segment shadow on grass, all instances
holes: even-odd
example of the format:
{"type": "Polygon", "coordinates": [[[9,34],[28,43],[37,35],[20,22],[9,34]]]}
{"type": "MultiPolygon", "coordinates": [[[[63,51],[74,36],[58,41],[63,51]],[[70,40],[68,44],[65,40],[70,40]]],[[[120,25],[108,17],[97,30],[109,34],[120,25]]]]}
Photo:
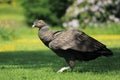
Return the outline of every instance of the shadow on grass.
{"type": "Polygon", "coordinates": [[[77,65],[82,67],[79,68],[78,66],[79,70],[78,68],[79,72],[91,72],[100,73],[112,71],[118,71],[119,73],[120,69],[120,48],[113,48],[111,49],[113,53],[113,56],[107,57],[102,56],[102,57],[97,58],[97,59],[86,62],[83,62],[79,65],[77,65]]]}
{"type": "Polygon", "coordinates": [[[15,51],[13,52],[0,52],[0,66],[2,69],[17,68],[38,68],[49,67],[53,67],[58,65],[59,67],[60,59],[57,58],[60,58],[53,53],[54,52],[48,51],[15,51]]]}
{"type": "MultiPolygon", "coordinates": [[[[65,61],[54,54],[53,52],[49,51],[16,51],[12,52],[0,52],[0,69],[9,69],[13,68],[11,69],[18,68],[25,68],[30,69],[30,68],[34,69],[41,68],[50,67],[54,69],[55,71],[61,67],[61,66],[65,65],[65,61]]],[[[95,60],[90,61],[88,62],[81,62],[77,63],[77,66],[80,70],[80,72],[101,72],[116,71],[120,71],[120,53],[119,48],[112,48],[114,49],[110,49],[113,51],[114,55],[114,56],[106,58],[107,57],[101,57],[95,60]]]]}

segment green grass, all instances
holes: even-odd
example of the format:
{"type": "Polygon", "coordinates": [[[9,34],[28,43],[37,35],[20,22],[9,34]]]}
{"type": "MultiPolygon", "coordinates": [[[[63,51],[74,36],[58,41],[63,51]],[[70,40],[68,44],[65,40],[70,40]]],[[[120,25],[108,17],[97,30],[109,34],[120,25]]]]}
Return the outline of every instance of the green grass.
{"type": "Polygon", "coordinates": [[[67,65],[65,61],[61,58],[57,56],[52,51],[47,48],[41,42],[29,42],[33,39],[38,39],[38,37],[34,35],[34,36],[25,39],[28,39],[28,42],[6,41],[2,41],[0,47],[1,48],[6,49],[6,47],[11,48],[8,46],[14,46],[14,49],[12,50],[8,49],[0,52],[0,79],[5,80],[48,80],[46,79],[53,80],[119,80],[120,78],[120,57],[119,52],[120,54],[120,45],[113,44],[109,44],[106,42],[116,43],[114,42],[119,43],[118,40],[110,40],[112,41],[105,40],[101,41],[104,43],[114,52],[114,56],[106,58],[107,57],[101,57],[95,60],[94,60],[87,62],[76,62],[76,66],[73,73],[68,70],[67,72],[61,73],[56,73],[56,71],[62,67],[67,65]]]}
{"type": "Polygon", "coordinates": [[[21,21],[25,19],[24,15],[23,17],[24,9],[18,4],[15,5],[17,6],[12,6],[8,4],[0,4],[0,20],[16,20],[21,21]]]}
{"type": "Polygon", "coordinates": [[[115,80],[119,79],[119,73],[120,75],[119,69],[120,65],[119,64],[119,59],[120,57],[118,53],[114,54],[117,56],[115,57],[107,59],[105,58],[100,58],[94,61],[78,63],[77,61],[78,64],[75,69],[75,71],[71,73],[72,72],[66,72],[61,74],[57,74],[56,72],[59,68],[63,66],[64,64],[63,60],[54,55],[53,54],[52,52],[48,51],[16,51],[14,52],[5,52],[1,54],[0,55],[0,65],[1,63],[0,69],[1,67],[0,74],[0,79],[7,80],[23,80],[23,78],[26,78],[28,80],[45,80],[47,79],[52,80],[56,79],[55,80],[67,79],[65,80],[74,80],[78,79],[82,80],[86,79],[87,80],[94,80],[92,79],[99,80],[115,80]],[[6,76],[7,74],[7,78],[6,76]]]}
{"type": "MultiPolygon", "coordinates": [[[[3,26],[0,26],[1,27],[10,27],[6,29],[11,30],[15,28],[16,32],[17,32],[17,36],[20,36],[17,39],[23,40],[23,42],[19,41],[16,41],[16,38],[11,39],[13,40],[9,40],[3,41],[5,40],[0,39],[0,80],[119,80],[120,78],[120,40],[118,39],[104,40],[100,40],[101,42],[105,44],[113,51],[114,55],[114,56],[108,58],[104,57],[101,57],[95,60],[87,62],[76,62],[76,66],[73,73],[68,70],[69,71],[62,73],[56,73],[56,71],[62,67],[67,65],[65,61],[61,58],[57,56],[50,50],[44,46],[41,42],[41,41],[36,42],[32,42],[31,40],[38,39],[37,33],[38,29],[35,29],[27,28],[24,22],[25,20],[23,13],[24,10],[19,6],[20,7],[15,7],[8,5],[3,4],[5,5],[0,5],[0,20],[3,21],[12,21],[18,24],[16,25],[7,25],[2,23],[3,26]],[[24,41],[24,39],[26,40],[28,41],[24,41]]],[[[120,29],[119,24],[111,24],[107,26],[109,27],[93,28],[89,27],[84,30],[84,29],[81,30],[91,35],[95,34],[100,35],[107,34],[109,37],[109,34],[115,34],[119,35],[120,33],[120,29]]],[[[55,27],[53,30],[58,30],[58,28],[55,27]]],[[[8,33],[7,36],[9,36],[12,34],[8,33]]],[[[60,31],[62,29],[60,28],[59,28],[60,31]]]]}
{"type": "Polygon", "coordinates": [[[83,31],[89,34],[99,35],[103,35],[108,34],[108,35],[113,34],[120,34],[120,26],[119,28],[120,24],[116,23],[118,24],[114,23],[110,22],[112,23],[102,25],[102,23],[100,26],[100,24],[96,27],[91,27],[89,26],[84,29],[80,29],[83,31]]]}

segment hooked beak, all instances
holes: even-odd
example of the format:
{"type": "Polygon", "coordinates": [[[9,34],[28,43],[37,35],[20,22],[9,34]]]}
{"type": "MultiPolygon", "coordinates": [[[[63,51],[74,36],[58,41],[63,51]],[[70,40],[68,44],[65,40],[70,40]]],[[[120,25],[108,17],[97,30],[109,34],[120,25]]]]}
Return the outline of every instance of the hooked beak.
{"type": "Polygon", "coordinates": [[[34,26],[36,25],[32,25],[32,28],[36,27],[34,26]]]}

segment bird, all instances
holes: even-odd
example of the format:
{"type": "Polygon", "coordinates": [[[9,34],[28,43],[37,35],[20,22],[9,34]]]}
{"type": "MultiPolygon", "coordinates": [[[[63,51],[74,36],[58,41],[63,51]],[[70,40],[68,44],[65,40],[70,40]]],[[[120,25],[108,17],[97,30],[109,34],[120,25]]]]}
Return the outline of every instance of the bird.
{"type": "Polygon", "coordinates": [[[82,31],[77,29],[65,30],[58,31],[54,31],[50,30],[48,24],[43,20],[37,20],[39,19],[35,20],[32,26],[32,27],[36,27],[39,28],[38,33],[38,35],[41,41],[57,55],[60,57],[64,58],[68,65],[67,67],[63,67],[59,70],[56,72],[60,73],[65,71],[69,69],[70,69],[72,72],[75,66],[75,62],[76,60],[81,61],[88,61],[93,60],[101,56],[107,56],[105,57],[112,56],[113,54],[113,52],[109,49],[102,43],[88,35],[82,31]]]}

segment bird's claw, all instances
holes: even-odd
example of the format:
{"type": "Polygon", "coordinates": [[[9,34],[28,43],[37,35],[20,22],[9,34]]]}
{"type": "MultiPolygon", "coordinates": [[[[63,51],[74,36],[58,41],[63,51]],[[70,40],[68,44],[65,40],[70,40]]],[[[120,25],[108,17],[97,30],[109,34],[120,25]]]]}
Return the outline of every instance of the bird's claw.
{"type": "Polygon", "coordinates": [[[57,71],[57,73],[61,73],[70,68],[71,67],[65,67],[61,68],[61,69],[57,71]]]}

